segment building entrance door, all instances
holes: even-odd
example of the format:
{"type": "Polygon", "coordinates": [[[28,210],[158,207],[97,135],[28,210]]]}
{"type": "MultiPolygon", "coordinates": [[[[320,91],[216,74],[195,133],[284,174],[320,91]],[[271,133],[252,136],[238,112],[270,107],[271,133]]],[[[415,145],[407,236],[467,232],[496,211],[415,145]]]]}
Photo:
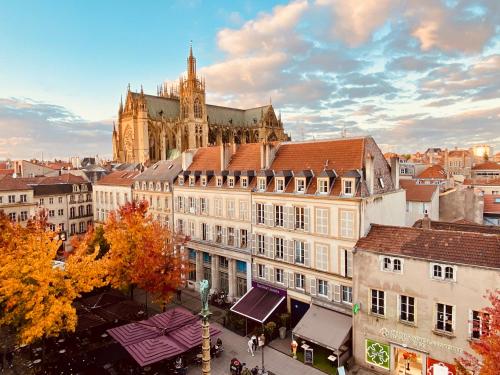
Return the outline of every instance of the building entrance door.
{"type": "Polygon", "coordinates": [[[290,299],[291,307],[291,323],[292,327],[295,327],[296,325],[302,318],[308,310],[310,306],[308,303],[305,303],[294,299],[290,299]]]}
{"type": "Polygon", "coordinates": [[[394,366],[391,373],[393,375],[421,375],[425,374],[425,354],[405,348],[394,346],[393,349],[394,366]]]}

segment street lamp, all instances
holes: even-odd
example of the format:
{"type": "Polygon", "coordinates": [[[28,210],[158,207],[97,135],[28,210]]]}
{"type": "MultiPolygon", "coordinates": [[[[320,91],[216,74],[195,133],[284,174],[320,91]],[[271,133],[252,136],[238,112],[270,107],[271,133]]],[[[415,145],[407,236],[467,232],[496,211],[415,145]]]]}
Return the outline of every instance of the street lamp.
{"type": "Polygon", "coordinates": [[[265,336],[263,332],[259,337],[258,339],[258,343],[259,347],[261,347],[262,357],[262,361],[261,368],[262,366],[262,371],[263,375],[265,373],[264,360],[264,354],[265,336]]]}

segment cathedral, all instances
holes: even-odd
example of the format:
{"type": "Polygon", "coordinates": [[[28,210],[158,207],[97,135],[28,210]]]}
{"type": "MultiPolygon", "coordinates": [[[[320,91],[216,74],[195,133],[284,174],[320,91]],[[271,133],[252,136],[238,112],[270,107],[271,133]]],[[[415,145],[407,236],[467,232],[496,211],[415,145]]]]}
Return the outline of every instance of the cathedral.
{"type": "Polygon", "coordinates": [[[191,48],[187,63],[187,77],[180,77],[178,86],[167,87],[164,83],[157,88],[157,95],[144,94],[143,89],[139,92],[132,92],[129,87],[125,102],[120,102],[117,125],[113,130],[112,140],[113,146],[113,160],[121,162],[144,163],[148,164],[174,157],[184,150],[212,145],[249,143],[254,142],[281,141],[290,140],[284,131],[281,116],[277,117],[272,104],[249,109],[240,109],[206,104],[205,81],[196,75],[196,61],[191,48]]]}

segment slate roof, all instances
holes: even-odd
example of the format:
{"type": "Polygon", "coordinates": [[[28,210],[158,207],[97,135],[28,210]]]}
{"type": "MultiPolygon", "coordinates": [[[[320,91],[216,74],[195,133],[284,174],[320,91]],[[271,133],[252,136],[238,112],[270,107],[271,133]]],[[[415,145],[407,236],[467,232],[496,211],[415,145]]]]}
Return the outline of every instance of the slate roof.
{"type": "Polygon", "coordinates": [[[101,178],[95,185],[104,185],[125,186],[132,186],[134,177],[138,176],[141,173],[138,171],[115,171],[101,178]]]}
{"type": "Polygon", "coordinates": [[[476,165],[471,169],[475,170],[500,170],[500,164],[492,161],[486,161],[486,162],[476,165]]]}
{"type": "Polygon", "coordinates": [[[416,202],[430,202],[433,196],[437,189],[437,186],[433,185],[417,185],[415,180],[400,180],[400,187],[406,190],[406,200],[416,202]]]}
{"type": "Polygon", "coordinates": [[[165,181],[172,182],[182,170],[182,163],[180,157],[173,160],[162,160],[157,162],[136,177],[135,176],[134,180],[139,181],[165,181]]]}
{"type": "Polygon", "coordinates": [[[446,179],[447,177],[446,173],[442,166],[438,165],[433,165],[421,172],[417,177],[417,178],[428,179],[446,179]]]}
{"type": "Polygon", "coordinates": [[[438,230],[409,227],[401,227],[373,224],[367,236],[358,240],[355,246],[357,250],[363,250],[383,254],[399,255],[432,261],[438,261],[500,269],[500,235],[446,230],[438,230]]]}

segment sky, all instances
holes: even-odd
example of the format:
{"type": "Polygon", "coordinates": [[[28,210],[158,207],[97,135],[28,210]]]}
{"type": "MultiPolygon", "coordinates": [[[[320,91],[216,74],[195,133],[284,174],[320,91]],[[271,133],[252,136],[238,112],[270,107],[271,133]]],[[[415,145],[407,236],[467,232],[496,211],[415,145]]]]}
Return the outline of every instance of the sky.
{"type": "Polygon", "coordinates": [[[475,144],[489,144],[500,152],[500,0],[380,0],[214,1],[189,0],[97,1],[18,0],[0,2],[0,159],[42,157],[46,159],[96,155],[111,157],[111,134],[121,96],[125,95],[129,82],[132,89],[155,94],[158,83],[174,81],[186,71],[186,59],[191,39],[199,73],[206,78],[208,103],[245,108],[271,103],[281,113],[286,131],[296,140],[339,137],[344,128],[348,136],[372,135],[384,151],[401,152],[425,151],[428,147],[467,148],[475,144]]]}

